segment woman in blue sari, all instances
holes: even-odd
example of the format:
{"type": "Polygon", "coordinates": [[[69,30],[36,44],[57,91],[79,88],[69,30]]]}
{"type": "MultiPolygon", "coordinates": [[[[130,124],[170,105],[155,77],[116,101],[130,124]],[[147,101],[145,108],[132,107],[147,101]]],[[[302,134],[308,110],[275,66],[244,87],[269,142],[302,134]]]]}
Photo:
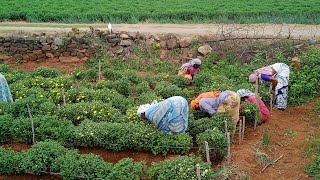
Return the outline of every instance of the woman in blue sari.
{"type": "Polygon", "coordinates": [[[174,96],[170,98],[169,98],[158,103],[152,104],[145,104],[140,106],[137,112],[137,114],[141,119],[146,120],[155,124],[159,129],[163,131],[164,134],[175,134],[180,133],[182,134],[186,132],[188,125],[188,103],[186,99],[180,96],[174,96]]]}
{"type": "Polygon", "coordinates": [[[4,76],[0,73],[0,100],[2,101],[13,102],[13,100],[8,84],[4,76]]]}

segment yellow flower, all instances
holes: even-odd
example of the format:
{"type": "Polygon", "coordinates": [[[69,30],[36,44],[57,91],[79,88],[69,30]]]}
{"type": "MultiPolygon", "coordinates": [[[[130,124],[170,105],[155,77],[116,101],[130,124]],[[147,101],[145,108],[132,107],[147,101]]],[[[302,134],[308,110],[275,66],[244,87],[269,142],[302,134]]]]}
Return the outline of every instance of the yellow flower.
{"type": "Polygon", "coordinates": [[[82,117],[79,116],[77,116],[77,120],[78,120],[82,117]]]}
{"type": "Polygon", "coordinates": [[[245,112],[250,112],[250,109],[245,109],[245,112]]]}

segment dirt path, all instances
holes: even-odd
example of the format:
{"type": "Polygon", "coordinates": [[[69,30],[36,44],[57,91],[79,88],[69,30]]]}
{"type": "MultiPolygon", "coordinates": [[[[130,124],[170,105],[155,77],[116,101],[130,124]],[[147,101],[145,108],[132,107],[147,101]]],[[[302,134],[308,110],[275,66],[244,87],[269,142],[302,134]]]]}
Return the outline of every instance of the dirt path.
{"type": "MultiPolygon", "coordinates": [[[[205,35],[222,37],[220,36],[245,37],[280,37],[300,39],[317,39],[320,35],[320,25],[285,24],[209,24],[113,24],[114,31],[119,31],[138,32],[146,34],[155,34],[172,33],[183,36],[190,36],[205,35]]],[[[0,25],[0,36],[4,36],[18,33],[22,35],[25,34],[30,34],[43,32],[50,33],[63,33],[71,31],[71,28],[76,27],[83,31],[88,31],[90,25],[97,29],[103,30],[107,30],[107,24],[68,24],[46,23],[36,23],[14,22],[2,22],[0,25]]]]}
{"type": "MultiPolygon", "coordinates": [[[[237,165],[243,170],[249,174],[252,179],[257,180],[266,180],[275,179],[279,180],[284,179],[290,179],[294,180],[303,179],[305,180],[313,178],[307,176],[302,170],[310,163],[311,159],[306,153],[306,150],[308,146],[307,139],[309,139],[315,135],[319,128],[315,123],[319,123],[320,118],[313,112],[314,103],[310,102],[301,106],[291,107],[284,111],[272,110],[270,121],[258,127],[255,131],[252,129],[246,129],[246,135],[244,141],[239,145],[235,142],[232,147],[232,151],[233,155],[232,164],[237,165]],[[258,164],[256,160],[256,152],[253,147],[257,147],[263,152],[267,154],[274,160],[283,155],[283,156],[274,166],[270,166],[263,172],[261,172],[263,166],[258,164]],[[262,142],[262,138],[265,130],[267,128],[270,136],[270,143],[267,149],[261,145],[257,146],[257,145],[262,142]]],[[[315,101],[320,102],[320,97],[315,101]]]]}

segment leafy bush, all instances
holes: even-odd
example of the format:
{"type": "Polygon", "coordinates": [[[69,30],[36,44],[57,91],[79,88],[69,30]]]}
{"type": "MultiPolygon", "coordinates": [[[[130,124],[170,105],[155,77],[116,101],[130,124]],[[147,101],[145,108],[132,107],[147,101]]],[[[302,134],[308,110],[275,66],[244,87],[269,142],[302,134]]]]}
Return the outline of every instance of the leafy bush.
{"type": "Polygon", "coordinates": [[[94,81],[98,80],[98,75],[99,77],[98,72],[98,71],[94,69],[88,69],[90,70],[86,71],[85,75],[85,79],[90,81],[94,81]]]}
{"type": "Polygon", "coordinates": [[[112,107],[111,104],[103,103],[102,103],[98,101],[93,101],[95,102],[88,102],[72,104],[67,104],[63,106],[58,110],[58,114],[61,119],[65,118],[72,121],[74,124],[78,124],[85,119],[88,119],[99,122],[101,121],[116,122],[123,122],[125,118],[122,118],[120,111],[112,107]]]}
{"type": "Polygon", "coordinates": [[[46,68],[40,67],[36,69],[32,72],[31,71],[31,76],[33,77],[37,76],[41,76],[45,78],[54,78],[59,76],[59,73],[57,69],[53,68],[46,68]]]}
{"type": "Polygon", "coordinates": [[[196,157],[192,154],[193,155],[186,156],[182,156],[169,160],[165,160],[159,163],[153,163],[152,165],[147,171],[148,176],[152,179],[160,179],[164,180],[169,179],[197,179],[196,166],[197,163],[201,164],[200,165],[200,169],[201,179],[212,179],[209,177],[211,177],[213,173],[211,167],[207,163],[203,163],[203,162],[200,158],[196,157]]]}
{"type": "Polygon", "coordinates": [[[52,164],[52,168],[53,172],[59,172],[64,178],[65,179],[73,179],[84,178],[88,179],[101,178],[106,179],[108,174],[110,173],[112,168],[112,164],[110,163],[105,162],[101,157],[93,154],[84,154],[82,155],[77,152],[79,151],[73,150],[69,150],[67,153],[57,158],[52,164]]]}
{"type": "Polygon", "coordinates": [[[154,140],[152,149],[150,150],[154,153],[152,154],[166,154],[171,152],[177,154],[182,154],[188,152],[191,148],[193,144],[192,143],[192,137],[186,134],[177,134],[171,135],[161,134],[154,140]],[[175,148],[175,147],[179,147],[180,148],[175,148]]]}
{"type": "Polygon", "coordinates": [[[215,129],[209,129],[204,132],[197,135],[197,143],[199,146],[199,154],[204,158],[206,155],[204,147],[204,142],[206,141],[208,142],[210,159],[212,163],[218,163],[226,156],[227,152],[227,140],[225,134],[221,132],[218,128],[213,128],[215,129]]]}
{"type": "Polygon", "coordinates": [[[133,159],[129,158],[125,158],[114,164],[111,171],[108,175],[106,179],[114,179],[133,180],[140,180],[144,171],[145,171],[146,167],[145,163],[143,162],[134,162],[133,159]]]}
{"type": "Polygon", "coordinates": [[[162,97],[157,95],[153,92],[145,92],[141,94],[140,94],[138,98],[138,103],[141,104],[151,103],[154,100],[160,101],[164,99],[162,97]]]}
{"type": "Polygon", "coordinates": [[[146,81],[144,81],[140,83],[136,86],[136,90],[139,94],[143,93],[148,92],[150,91],[150,87],[148,82],[146,81]]]}
{"type": "Polygon", "coordinates": [[[0,143],[2,143],[6,142],[12,138],[11,130],[12,128],[12,123],[13,117],[11,115],[5,114],[7,115],[1,115],[0,118],[0,143]]]}
{"type": "Polygon", "coordinates": [[[22,159],[22,163],[21,168],[22,168],[24,172],[31,172],[36,174],[40,174],[44,171],[45,172],[52,172],[51,168],[53,164],[58,158],[66,153],[66,149],[58,143],[57,143],[53,141],[46,141],[44,142],[40,142],[32,146],[32,148],[28,150],[25,154],[24,158],[22,159]]]}
{"type": "Polygon", "coordinates": [[[247,102],[242,102],[242,107],[240,111],[240,115],[245,116],[245,120],[247,125],[251,126],[252,124],[253,126],[256,118],[260,119],[259,118],[260,112],[259,107],[255,104],[254,104],[247,102]]]}
{"type": "Polygon", "coordinates": [[[309,175],[314,177],[314,179],[320,179],[320,157],[319,152],[312,161],[310,165],[309,165],[305,168],[305,172],[309,174],[309,175]]]}
{"type": "Polygon", "coordinates": [[[160,81],[162,82],[158,82],[155,88],[155,91],[157,95],[161,96],[165,99],[169,98],[173,96],[174,96],[178,95],[177,96],[182,94],[182,89],[177,86],[165,81],[160,81]]]}
{"type": "Polygon", "coordinates": [[[189,126],[188,131],[191,136],[195,137],[199,134],[204,132],[207,130],[216,128],[220,130],[220,131],[224,133],[225,132],[225,128],[224,121],[226,121],[228,126],[228,131],[231,132],[232,132],[232,121],[230,117],[226,114],[222,113],[219,113],[209,118],[204,118],[196,120],[190,121],[189,122],[189,126]]]}
{"type": "Polygon", "coordinates": [[[5,149],[1,147],[0,148],[0,174],[3,175],[7,175],[18,174],[22,173],[22,171],[20,167],[20,164],[23,158],[24,158],[22,153],[18,153],[10,149],[5,149]]]}
{"type": "Polygon", "coordinates": [[[104,72],[102,72],[104,76],[108,79],[113,81],[116,80],[121,79],[123,76],[122,72],[118,71],[115,70],[110,68],[107,68],[102,71],[104,72]]]}

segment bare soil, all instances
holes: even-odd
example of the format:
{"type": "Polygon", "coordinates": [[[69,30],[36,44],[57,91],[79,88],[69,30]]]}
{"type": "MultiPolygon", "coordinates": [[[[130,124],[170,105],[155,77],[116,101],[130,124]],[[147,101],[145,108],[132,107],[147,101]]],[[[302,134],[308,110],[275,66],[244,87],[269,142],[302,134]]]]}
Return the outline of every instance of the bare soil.
{"type": "MultiPolygon", "coordinates": [[[[140,24],[114,24],[112,25],[114,32],[119,32],[123,31],[130,32],[138,32],[144,34],[164,34],[171,33],[183,36],[214,36],[219,37],[223,36],[244,37],[280,37],[302,39],[317,39],[320,34],[320,25],[287,24],[154,24],[142,23],[140,24]]],[[[70,32],[73,28],[77,28],[82,31],[89,31],[89,26],[90,26],[103,31],[107,31],[107,24],[70,24],[48,23],[37,23],[15,22],[0,22],[0,36],[8,36],[13,34],[15,35],[19,34],[21,35],[39,33],[44,32],[50,34],[56,34],[70,32]]]]}

